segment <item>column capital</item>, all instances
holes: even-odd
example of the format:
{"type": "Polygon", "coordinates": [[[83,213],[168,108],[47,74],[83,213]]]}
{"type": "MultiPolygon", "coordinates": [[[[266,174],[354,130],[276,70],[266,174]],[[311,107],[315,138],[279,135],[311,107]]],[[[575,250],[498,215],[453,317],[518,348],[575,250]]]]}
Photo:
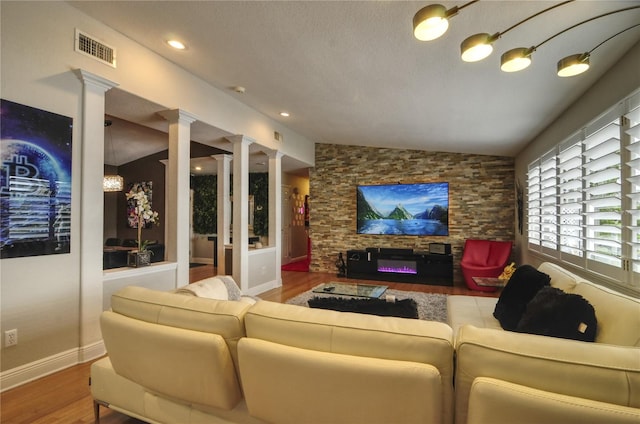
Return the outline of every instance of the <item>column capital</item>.
{"type": "Polygon", "coordinates": [[[211,157],[217,161],[226,161],[230,162],[232,160],[233,156],[228,154],[217,154],[215,155],[211,155],[211,157]]]}
{"type": "Polygon", "coordinates": [[[86,85],[90,84],[101,89],[105,92],[114,87],[116,87],[120,84],[106,79],[95,74],[89,72],[79,68],[74,70],[79,79],[86,85]]]}
{"type": "Polygon", "coordinates": [[[247,136],[240,134],[238,135],[229,136],[225,137],[225,138],[233,144],[238,143],[244,143],[248,145],[249,145],[255,142],[256,141],[247,136]]]}
{"type": "Polygon", "coordinates": [[[271,159],[280,159],[284,156],[286,156],[281,151],[277,150],[270,150],[265,152],[267,156],[271,159]]]}
{"type": "Polygon", "coordinates": [[[170,122],[177,122],[190,124],[197,120],[196,116],[184,110],[180,109],[173,109],[157,112],[158,114],[170,122]]]}

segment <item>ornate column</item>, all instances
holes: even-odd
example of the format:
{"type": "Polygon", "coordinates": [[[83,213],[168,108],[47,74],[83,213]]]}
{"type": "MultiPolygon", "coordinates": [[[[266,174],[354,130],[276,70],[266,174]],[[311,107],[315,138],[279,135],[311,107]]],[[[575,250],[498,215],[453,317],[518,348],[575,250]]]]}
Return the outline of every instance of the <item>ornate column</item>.
{"type": "Polygon", "coordinates": [[[176,274],[176,287],[181,286],[189,283],[190,216],[190,125],[197,119],[192,115],[184,110],[175,109],[161,112],[159,114],[169,121],[169,143],[168,164],[166,174],[165,218],[159,217],[165,220],[165,240],[167,259],[177,263],[176,274]]]}
{"type": "Polygon", "coordinates": [[[103,306],[103,275],[102,262],[104,207],[103,181],[104,171],[104,132],[105,92],[119,84],[77,68],[75,72],[83,84],[82,102],[81,157],[80,228],[79,237],[75,239],[78,244],[73,249],[79,251],[80,259],[80,338],[79,362],[85,362],[104,353],[104,347],[100,344],[101,338],[99,319],[103,306]]]}
{"type": "Polygon", "coordinates": [[[230,164],[232,159],[232,155],[221,154],[212,156],[217,162],[217,256],[218,260],[217,273],[221,275],[225,275],[225,244],[229,244],[230,236],[231,214],[230,189],[230,164]]]}
{"type": "Polygon", "coordinates": [[[233,233],[232,237],[233,241],[233,251],[232,276],[243,292],[248,292],[249,287],[248,274],[248,238],[249,234],[248,223],[248,196],[249,174],[249,147],[254,141],[245,136],[239,135],[226,138],[233,143],[233,233]]]}

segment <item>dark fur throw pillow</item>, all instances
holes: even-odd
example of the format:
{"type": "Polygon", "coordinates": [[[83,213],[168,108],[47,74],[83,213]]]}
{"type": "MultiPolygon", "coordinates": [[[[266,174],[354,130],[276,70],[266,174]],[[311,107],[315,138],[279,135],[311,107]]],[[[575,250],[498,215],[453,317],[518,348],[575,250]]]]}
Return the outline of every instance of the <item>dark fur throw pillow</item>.
{"type": "Polygon", "coordinates": [[[542,335],[591,342],[595,340],[597,328],[597,321],[593,307],[586,299],[579,295],[566,293],[559,289],[551,287],[546,287],[541,289],[529,303],[525,312],[517,327],[516,331],[526,333],[542,335]]]}
{"type": "Polygon", "coordinates": [[[539,271],[531,265],[522,265],[516,269],[503,290],[495,308],[493,315],[500,323],[503,329],[512,331],[515,330],[526,309],[528,303],[538,292],[542,287],[549,286],[550,282],[550,276],[539,271]]]}
{"type": "Polygon", "coordinates": [[[355,312],[359,313],[383,316],[393,316],[403,318],[419,318],[417,308],[417,303],[412,299],[397,300],[396,302],[388,302],[383,299],[366,299],[352,298],[330,297],[314,297],[308,301],[309,307],[314,308],[327,309],[344,312],[355,312]]]}

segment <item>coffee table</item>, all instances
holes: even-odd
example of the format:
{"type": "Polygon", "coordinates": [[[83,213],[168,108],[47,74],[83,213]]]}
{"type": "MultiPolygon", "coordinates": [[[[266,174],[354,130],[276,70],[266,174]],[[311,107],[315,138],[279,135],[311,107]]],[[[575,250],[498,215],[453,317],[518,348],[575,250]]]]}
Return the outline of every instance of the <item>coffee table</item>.
{"type": "Polygon", "coordinates": [[[387,290],[388,286],[380,285],[355,284],[351,283],[330,282],[322,285],[312,290],[315,294],[316,293],[362,297],[371,298],[378,298],[387,290]]]}

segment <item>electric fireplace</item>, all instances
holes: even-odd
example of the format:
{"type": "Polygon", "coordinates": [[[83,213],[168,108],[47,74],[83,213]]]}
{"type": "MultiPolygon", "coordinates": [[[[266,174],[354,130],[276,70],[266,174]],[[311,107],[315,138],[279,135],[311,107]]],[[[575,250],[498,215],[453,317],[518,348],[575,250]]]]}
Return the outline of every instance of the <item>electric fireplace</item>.
{"type": "Polygon", "coordinates": [[[377,271],[387,273],[412,274],[417,274],[417,262],[413,260],[380,259],[377,259],[377,271]]]}

